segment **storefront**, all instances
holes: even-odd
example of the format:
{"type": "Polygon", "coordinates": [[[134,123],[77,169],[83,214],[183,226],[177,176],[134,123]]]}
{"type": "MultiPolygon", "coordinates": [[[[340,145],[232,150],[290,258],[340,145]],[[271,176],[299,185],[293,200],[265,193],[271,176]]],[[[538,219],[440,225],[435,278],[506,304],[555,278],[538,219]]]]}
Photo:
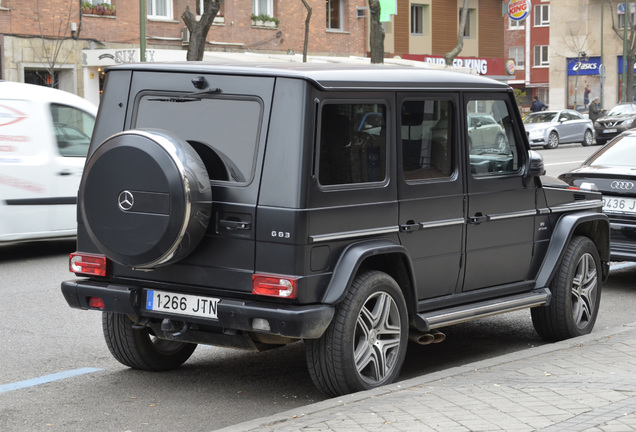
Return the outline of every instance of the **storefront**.
{"type": "MultiPolygon", "coordinates": [[[[617,96],[617,100],[622,101],[623,78],[623,71],[624,65],[623,60],[623,56],[618,56],[618,77],[617,96]]],[[[633,101],[636,101],[636,76],[634,80],[635,88],[633,95],[633,101]]],[[[636,74],[636,63],[634,67],[633,73],[636,74]]]]}
{"type": "Polygon", "coordinates": [[[600,57],[567,58],[567,106],[571,109],[575,109],[580,112],[586,112],[589,104],[595,97],[600,97],[601,91],[601,71],[602,67],[600,57]]]}

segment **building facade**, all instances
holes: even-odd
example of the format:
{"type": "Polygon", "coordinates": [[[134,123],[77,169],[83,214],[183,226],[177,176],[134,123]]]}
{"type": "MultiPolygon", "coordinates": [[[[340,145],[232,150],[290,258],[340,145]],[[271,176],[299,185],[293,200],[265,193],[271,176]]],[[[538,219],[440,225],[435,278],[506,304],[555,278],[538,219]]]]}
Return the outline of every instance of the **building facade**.
{"type": "Polygon", "coordinates": [[[538,97],[545,104],[550,104],[550,54],[551,46],[550,39],[551,29],[550,25],[551,11],[551,2],[547,0],[530,0],[525,19],[520,19],[523,15],[506,14],[504,23],[505,29],[505,52],[509,61],[507,72],[510,76],[507,83],[518,90],[518,101],[522,110],[528,111],[534,96],[538,97]]]}
{"type": "MultiPolygon", "coordinates": [[[[590,93],[587,99],[592,100],[597,95],[601,101],[601,105],[607,109],[611,108],[621,100],[622,81],[621,76],[623,64],[623,39],[616,33],[624,31],[625,3],[621,1],[599,0],[551,0],[553,16],[559,16],[559,26],[552,26],[550,38],[551,53],[550,70],[550,98],[555,106],[575,106],[580,109],[585,100],[585,89],[589,87],[590,93]]],[[[630,20],[634,23],[635,4],[628,1],[630,20]]]]}
{"type": "MultiPolygon", "coordinates": [[[[385,52],[392,56],[435,63],[444,63],[444,55],[454,49],[458,41],[458,31],[460,20],[460,12],[464,4],[464,0],[397,0],[397,12],[386,25],[385,52]]],[[[471,67],[481,74],[503,79],[505,75],[504,40],[504,17],[501,0],[469,0],[467,17],[463,35],[463,49],[455,61],[456,66],[471,67]]]]}
{"type": "MultiPolygon", "coordinates": [[[[80,95],[94,102],[99,102],[100,78],[105,67],[116,64],[140,61],[140,2],[117,0],[50,0],[46,2],[33,0],[0,0],[0,79],[51,85],[80,95]]],[[[265,0],[234,0],[225,1],[207,36],[207,49],[211,52],[251,52],[302,53],[303,49],[307,11],[301,1],[265,0]]],[[[365,56],[368,21],[359,11],[366,7],[367,0],[306,0],[312,9],[307,50],[312,53],[345,56],[365,56]]],[[[145,17],[146,61],[185,61],[189,37],[181,15],[187,6],[194,13],[201,13],[204,0],[145,0],[147,7],[145,17]]]]}

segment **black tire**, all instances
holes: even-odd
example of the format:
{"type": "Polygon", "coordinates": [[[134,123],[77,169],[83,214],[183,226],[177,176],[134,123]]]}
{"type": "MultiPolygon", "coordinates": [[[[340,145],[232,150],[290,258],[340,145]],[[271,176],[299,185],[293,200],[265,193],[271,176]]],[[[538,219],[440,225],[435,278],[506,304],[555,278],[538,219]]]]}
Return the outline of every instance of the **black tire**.
{"type": "Polygon", "coordinates": [[[103,312],[102,319],[103,332],[108,347],[111,353],[120,363],[131,368],[149,371],[163,371],[177,368],[190,358],[197,346],[196,344],[171,341],[160,339],[152,336],[149,328],[134,329],[132,320],[126,315],[109,312],[103,312]]]}
{"type": "Polygon", "coordinates": [[[559,268],[551,284],[552,297],[549,306],[533,308],[531,312],[533,323],[536,331],[542,338],[553,341],[557,341],[588,334],[592,331],[598,314],[600,304],[602,284],[600,259],[596,246],[588,237],[577,236],[572,239],[568,245],[559,268]]]}
{"type": "Polygon", "coordinates": [[[585,132],[584,137],[584,139],[582,143],[583,146],[591,146],[593,143],[593,134],[591,130],[587,129],[585,132]]]}
{"type": "Polygon", "coordinates": [[[559,143],[559,137],[556,131],[553,131],[549,133],[548,141],[544,146],[544,148],[549,149],[554,149],[558,147],[559,143]]]}
{"type": "Polygon", "coordinates": [[[315,385],[327,395],[336,396],[377,387],[393,382],[398,376],[404,361],[408,340],[408,314],[405,300],[400,288],[394,279],[385,273],[377,271],[370,271],[358,275],[346,297],[338,306],[331,324],[320,339],[306,341],[306,358],[310,374],[315,385]]]}

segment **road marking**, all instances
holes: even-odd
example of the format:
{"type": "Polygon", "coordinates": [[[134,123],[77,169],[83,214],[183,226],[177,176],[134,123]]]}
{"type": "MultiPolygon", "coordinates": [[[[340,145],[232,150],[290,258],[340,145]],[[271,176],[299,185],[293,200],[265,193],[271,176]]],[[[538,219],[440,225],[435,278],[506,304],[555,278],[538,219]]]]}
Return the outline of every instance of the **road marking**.
{"type": "Polygon", "coordinates": [[[55,381],[73,377],[76,376],[91,373],[104,370],[103,369],[91,368],[81,368],[79,369],[71,370],[43,376],[26,380],[8,384],[0,385],[0,394],[14,390],[30,387],[55,381]]]}
{"type": "Polygon", "coordinates": [[[552,166],[561,165],[576,164],[580,164],[584,162],[583,160],[579,161],[575,161],[556,163],[552,163],[544,164],[544,166],[552,166]]]}

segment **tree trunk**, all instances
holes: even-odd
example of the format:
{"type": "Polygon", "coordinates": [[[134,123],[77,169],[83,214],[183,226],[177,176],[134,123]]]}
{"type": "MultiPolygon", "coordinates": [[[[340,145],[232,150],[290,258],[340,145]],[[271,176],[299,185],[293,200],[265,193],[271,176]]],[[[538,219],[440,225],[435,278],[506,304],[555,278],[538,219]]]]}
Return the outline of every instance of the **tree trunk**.
{"type": "Polygon", "coordinates": [[[187,5],[181,16],[190,33],[190,39],[186,58],[189,61],[201,61],[204,55],[207,35],[214,19],[218,13],[224,0],[204,0],[204,10],[198,22],[187,5]]]}
{"type": "Polygon", "coordinates": [[[380,21],[380,15],[381,9],[379,0],[368,0],[370,15],[370,39],[371,61],[372,64],[382,64],[384,59],[384,42],[385,34],[380,21]]]}
{"type": "Polygon", "coordinates": [[[307,62],[307,56],[308,42],[310,26],[310,21],[312,13],[312,9],[305,0],[301,0],[303,4],[307,10],[307,16],[305,22],[305,31],[303,49],[303,62],[307,62]]]}
{"type": "Polygon", "coordinates": [[[458,30],[457,39],[457,44],[453,50],[449,52],[444,55],[445,62],[447,66],[452,66],[454,60],[459,54],[463,49],[464,44],[463,40],[468,9],[468,0],[464,0],[464,4],[462,8],[460,21],[458,30]]]}

